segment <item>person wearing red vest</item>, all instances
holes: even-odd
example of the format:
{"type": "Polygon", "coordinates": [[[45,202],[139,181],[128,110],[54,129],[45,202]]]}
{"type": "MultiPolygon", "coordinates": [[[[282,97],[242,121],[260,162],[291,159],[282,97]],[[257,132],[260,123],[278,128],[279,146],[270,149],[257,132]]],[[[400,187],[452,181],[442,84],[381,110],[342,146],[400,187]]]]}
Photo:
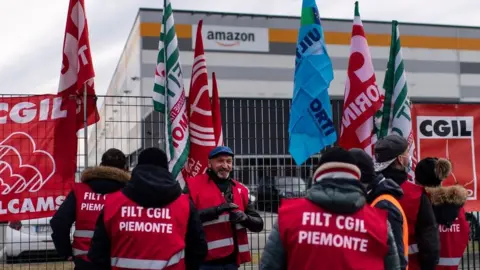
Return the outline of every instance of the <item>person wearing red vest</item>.
{"type": "Polygon", "coordinates": [[[63,257],[74,261],[76,270],[87,269],[92,269],[92,266],[86,257],[97,219],[104,204],[105,195],[119,190],[124,187],[127,182],[130,178],[128,171],[127,160],[123,152],[117,149],[113,148],[106,151],[102,156],[100,166],[92,168],[88,168],[83,171],[81,177],[81,182],[74,185],[73,189],[51,219],[50,224],[53,231],[52,235],[52,239],[58,254],[63,257]],[[72,243],[70,237],[71,228],[75,222],[75,229],[72,243]]]}
{"type": "Polygon", "coordinates": [[[208,254],[200,270],[231,269],[237,269],[240,265],[251,261],[251,257],[248,240],[247,229],[253,232],[260,232],[263,228],[263,221],[259,214],[254,209],[249,200],[249,190],[241,183],[231,178],[234,152],[228,147],[222,146],[213,149],[209,154],[208,168],[206,173],[187,179],[184,192],[189,194],[196,207],[198,208],[201,221],[202,221],[206,240],[208,244],[208,254]]]}
{"type": "Polygon", "coordinates": [[[404,219],[402,212],[403,208],[399,209],[394,203],[386,199],[382,199],[387,195],[391,196],[398,201],[403,197],[403,191],[400,186],[391,179],[385,178],[383,175],[375,173],[373,159],[363,149],[353,148],[348,151],[356,158],[357,166],[361,171],[361,177],[360,182],[366,187],[367,195],[367,203],[371,205],[373,202],[378,201],[374,206],[377,208],[385,210],[388,212],[388,220],[391,226],[393,235],[394,235],[400,262],[401,269],[404,270],[407,268],[408,260],[408,242],[404,244],[404,237],[408,234],[408,230],[404,231],[404,227],[408,226],[406,218],[404,219]]]}
{"type": "Polygon", "coordinates": [[[407,217],[409,235],[408,239],[409,245],[408,251],[409,255],[408,262],[408,270],[414,270],[420,269],[425,270],[434,270],[439,260],[440,244],[438,228],[431,203],[424,188],[409,181],[408,174],[411,170],[412,158],[409,154],[409,145],[406,139],[397,135],[389,135],[378,140],[374,146],[375,160],[375,170],[386,178],[392,179],[402,188],[404,195],[399,201],[407,217]]]}
{"type": "Polygon", "coordinates": [[[466,189],[462,185],[442,186],[442,181],[450,175],[452,167],[450,161],[442,158],[427,157],[421,160],[417,165],[415,169],[415,179],[418,184],[424,186],[433,205],[433,210],[435,214],[436,220],[439,225],[440,243],[440,257],[436,270],[451,270],[458,269],[463,254],[468,245],[469,239],[470,227],[466,217],[464,206],[466,202],[468,194],[466,189]]]}
{"type": "Polygon", "coordinates": [[[366,196],[364,187],[360,182],[361,172],[357,166],[355,158],[347,151],[338,147],[334,147],[325,151],[321,156],[318,167],[315,171],[313,177],[314,183],[307,193],[306,198],[285,199],[281,201],[278,216],[278,220],[274,225],[267,241],[260,263],[260,269],[269,270],[325,269],[332,270],[356,269],[383,270],[400,269],[399,258],[394,238],[387,217],[387,211],[372,207],[366,203],[366,196]]]}
{"type": "Polygon", "coordinates": [[[104,208],[98,218],[88,257],[94,265],[94,269],[165,269],[172,270],[197,269],[207,254],[207,247],[198,213],[187,195],[183,195],[180,185],[168,170],[168,161],[165,152],[157,148],[147,148],[141,152],[138,158],[138,165],[133,169],[131,180],[122,190],[107,196],[104,208]]]}

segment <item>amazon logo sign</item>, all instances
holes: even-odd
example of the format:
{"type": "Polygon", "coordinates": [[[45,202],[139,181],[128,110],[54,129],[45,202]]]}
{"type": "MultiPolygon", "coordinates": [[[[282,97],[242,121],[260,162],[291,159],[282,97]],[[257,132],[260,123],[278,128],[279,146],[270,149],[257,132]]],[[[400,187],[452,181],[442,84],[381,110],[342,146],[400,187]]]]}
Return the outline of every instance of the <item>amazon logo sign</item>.
{"type": "Polygon", "coordinates": [[[241,44],[241,42],[255,42],[255,35],[254,33],[242,32],[238,32],[212,31],[208,31],[206,38],[209,40],[215,41],[218,45],[223,46],[237,46],[241,44]]]}
{"type": "MultiPolygon", "coordinates": [[[[217,51],[243,51],[248,52],[252,51],[259,52],[269,52],[269,37],[267,28],[249,27],[221,26],[204,24],[202,28],[202,35],[204,47],[204,50],[217,51]]],[[[192,25],[192,49],[195,49],[197,25],[192,25]]]]}

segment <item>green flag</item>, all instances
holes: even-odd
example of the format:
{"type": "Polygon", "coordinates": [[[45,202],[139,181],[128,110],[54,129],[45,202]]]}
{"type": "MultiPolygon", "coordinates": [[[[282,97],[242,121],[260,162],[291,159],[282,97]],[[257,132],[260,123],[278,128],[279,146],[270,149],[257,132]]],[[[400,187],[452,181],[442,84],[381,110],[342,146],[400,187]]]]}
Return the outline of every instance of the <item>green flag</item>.
{"type": "Polygon", "coordinates": [[[180,60],[180,56],[174,22],[172,7],[169,0],[165,0],[164,5],[162,23],[162,29],[160,34],[159,49],[155,74],[155,79],[153,93],[152,97],[155,110],[163,114],[165,122],[165,148],[169,161],[169,168],[173,176],[183,184],[184,182],[182,171],[188,157],[189,147],[189,136],[187,106],[183,82],[183,74],[180,60]]]}
{"type": "Polygon", "coordinates": [[[410,155],[412,156],[415,166],[414,144],[411,111],[411,103],[409,99],[405,68],[402,54],[399,30],[397,21],[392,21],[392,30],[390,52],[388,63],[383,86],[385,96],[383,106],[376,114],[376,134],[379,139],[391,134],[396,134],[408,139],[410,146],[410,155]]]}
{"type": "Polygon", "coordinates": [[[407,139],[411,131],[411,126],[410,103],[408,96],[408,90],[402,54],[401,47],[400,38],[397,21],[392,21],[392,35],[389,60],[387,66],[383,87],[385,91],[385,99],[382,114],[382,119],[379,131],[379,136],[380,138],[392,133],[395,133],[404,137],[407,139]]]}

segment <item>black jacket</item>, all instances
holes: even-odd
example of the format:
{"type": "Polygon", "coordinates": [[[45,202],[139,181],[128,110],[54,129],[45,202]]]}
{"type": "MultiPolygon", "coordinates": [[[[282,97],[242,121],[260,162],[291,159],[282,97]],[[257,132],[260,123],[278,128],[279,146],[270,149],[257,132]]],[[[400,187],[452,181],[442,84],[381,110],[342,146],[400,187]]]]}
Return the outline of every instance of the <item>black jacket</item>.
{"type": "MultiPolygon", "coordinates": [[[[440,243],[438,227],[432,206],[432,205],[425,191],[420,199],[420,204],[417,218],[417,222],[415,225],[415,237],[417,242],[419,253],[418,252],[419,263],[422,270],[434,270],[439,261],[440,253],[440,243]]],[[[397,170],[389,167],[381,173],[386,177],[394,180],[398,185],[402,185],[407,179],[407,173],[403,171],[397,170]]]]}
{"type": "MultiPolygon", "coordinates": [[[[72,246],[70,236],[71,228],[76,219],[76,206],[77,202],[74,194],[72,190],[68,195],[50,221],[53,232],[51,236],[58,254],[65,259],[72,256],[72,246]]],[[[95,193],[106,194],[117,191],[124,187],[127,182],[130,178],[130,175],[124,171],[113,167],[99,166],[100,167],[88,168],[83,171],[81,177],[81,182],[88,184],[95,193]]],[[[91,269],[91,264],[78,258],[74,258],[75,265],[76,269],[91,269]]]]}
{"type": "MultiPolygon", "coordinates": [[[[468,192],[463,186],[457,185],[441,187],[426,187],[426,192],[427,192],[432,203],[437,223],[449,228],[460,214],[460,210],[463,208],[468,196],[468,192]]],[[[449,248],[454,249],[467,248],[465,247],[453,246],[449,246],[449,248]]]]}
{"type": "MultiPolygon", "coordinates": [[[[164,207],[178,198],[181,194],[181,188],[179,184],[166,169],[157,166],[149,165],[137,165],[133,170],[131,180],[122,191],[128,198],[143,207],[148,208],[159,208],[164,207]]],[[[186,269],[198,269],[201,263],[206,256],[208,251],[207,244],[204,237],[203,228],[199,218],[198,213],[193,204],[191,202],[186,238],[185,257],[186,269]]],[[[98,219],[88,256],[95,266],[95,269],[110,269],[110,237],[107,233],[103,219],[103,211],[98,219]]]]}
{"type": "MultiPolygon", "coordinates": [[[[359,180],[334,178],[336,179],[324,179],[314,184],[310,190],[308,190],[306,198],[326,211],[342,214],[353,213],[364,207],[366,203],[365,191],[359,180]]],[[[267,241],[260,263],[260,269],[269,270],[283,270],[287,269],[287,254],[281,239],[278,227],[278,220],[274,225],[267,241]]],[[[389,223],[387,220],[388,232],[388,242],[389,250],[384,259],[384,265],[386,270],[396,270],[400,269],[399,259],[395,240],[389,223]]],[[[330,258],[321,258],[322,254],[315,254],[320,266],[323,259],[327,260],[330,258]]]]}
{"type": "MultiPolygon", "coordinates": [[[[385,200],[380,200],[374,207],[388,211],[388,220],[391,226],[393,235],[394,235],[400,261],[401,269],[406,269],[408,263],[408,259],[404,254],[403,229],[403,217],[400,211],[394,204],[389,201],[385,200]]],[[[392,196],[398,200],[403,196],[403,191],[400,186],[391,179],[386,178],[380,174],[367,186],[367,201],[369,205],[378,197],[387,194],[392,196]]]]}
{"type": "MultiPolygon", "coordinates": [[[[241,225],[253,232],[260,232],[263,230],[264,224],[262,217],[256,212],[253,206],[250,201],[244,211],[248,218],[241,225]]],[[[235,183],[230,179],[224,180],[217,177],[212,171],[208,170],[207,173],[209,176],[209,180],[215,182],[220,191],[224,193],[225,200],[229,203],[233,203],[233,197],[232,188],[235,188],[235,183]]],[[[201,222],[206,222],[214,220],[218,218],[219,214],[216,210],[216,206],[211,208],[203,209],[199,209],[199,214],[201,222]]],[[[204,264],[215,265],[236,264],[237,245],[235,245],[235,249],[233,253],[228,257],[216,260],[210,261],[204,264]]],[[[183,191],[185,194],[189,194],[189,189],[186,184],[183,191]]],[[[232,224],[232,232],[237,232],[234,226],[236,225],[232,224]]],[[[237,242],[236,236],[234,236],[234,242],[237,242]]]]}
{"type": "Polygon", "coordinates": [[[427,192],[432,203],[433,209],[437,223],[445,226],[450,227],[458,216],[460,211],[463,207],[466,202],[468,194],[465,188],[459,185],[453,185],[455,186],[437,187],[426,187],[426,192],[427,192]]]}

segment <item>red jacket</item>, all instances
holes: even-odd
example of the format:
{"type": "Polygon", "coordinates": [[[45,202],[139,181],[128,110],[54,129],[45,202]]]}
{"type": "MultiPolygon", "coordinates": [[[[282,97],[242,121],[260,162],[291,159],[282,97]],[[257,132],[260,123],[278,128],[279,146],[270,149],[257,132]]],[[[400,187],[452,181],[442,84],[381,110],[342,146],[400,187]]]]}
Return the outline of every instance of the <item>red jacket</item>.
{"type": "Polygon", "coordinates": [[[73,188],[73,190],[76,200],[76,214],[75,229],[72,247],[74,256],[88,261],[87,255],[93,235],[97,219],[104,205],[106,195],[104,195],[93,192],[89,185],[84,183],[76,183],[73,188]]]}
{"type": "MultiPolygon", "coordinates": [[[[205,236],[209,249],[206,261],[224,258],[228,256],[234,252],[234,241],[233,237],[236,235],[238,253],[237,254],[237,265],[251,261],[251,257],[248,240],[247,230],[239,224],[236,225],[236,233],[232,232],[232,225],[229,221],[229,214],[226,212],[219,215],[218,219],[212,221],[204,222],[203,225],[205,236]]],[[[187,183],[190,195],[195,206],[199,210],[218,206],[227,202],[213,180],[211,180],[207,174],[203,174],[187,179],[187,183]]],[[[248,205],[248,196],[249,190],[242,184],[237,181],[233,180],[234,185],[232,186],[233,198],[233,203],[239,206],[239,211],[245,211],[248,205]]]]}
{"type": "Polygon", "coordinates": [[[184,256],[185,240],[189,215],[189,199],[187,195],[182,195],[168,205],[163,208],[144,208],[132,201],[120,191],[108,196],[104,208],[104,221],[106,230],[111,240],[111,260],[112,270],[119,269],[161,269],[176,270],[185,269],[184,256]]]}
{"type": "Polygon", "coordinates": [[[468,221],[466,220],[465,211],[462,207],[457,218],[450,227],[439,225],[440,244],[440,257],[438,265],[436,269],[439,270],[454,270],[458,269],[461,259],[468,244],[469,240],[469,231],[470,229],[468,221]]]}
{"type": "Polygon", "coordinates": [[[384,259],[388,252],[388,239],[387,212],[366,205],[356,213],[348,215],[342,215],[326,211],[306,198],[283,200],[282,205],[279,210],[279,218],[278,222],[280,237],[287,253],[287,269],[293,270],[302,269],[322,269],[337,270],[349,269],[384,270],[384,259]]]}
{"type": "Polygon", "coordinates": [[[420,267],[418,259],[418,253],[419,251],[415,235],[415,230],[420,203],[422,195],[424,192],[424,188],[408,181],[405,181],[401,186],[404,193],[402,197],[399,201],[407,217],[408,224],[409,238],[409,246],[408,269],[411,270],[420,270],[420,267]]]}

